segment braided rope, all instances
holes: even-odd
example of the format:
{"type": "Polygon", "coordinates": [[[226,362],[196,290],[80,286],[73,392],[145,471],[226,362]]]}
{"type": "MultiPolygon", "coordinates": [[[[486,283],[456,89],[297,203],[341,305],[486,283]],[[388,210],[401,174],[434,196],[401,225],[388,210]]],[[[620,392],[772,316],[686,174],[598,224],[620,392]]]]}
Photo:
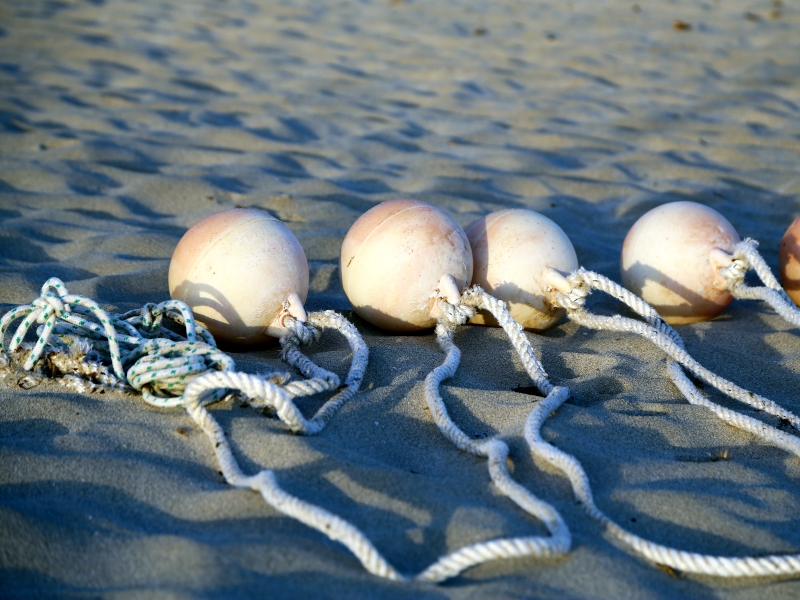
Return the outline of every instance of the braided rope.
{"type": "MultiPolygon", "coordinates": [[[[525,438],[533,452],[564,473],[570,481],[575,496],[588,514],[603,524],[611,535],[654,563],[668,566],[681,571],[721,577],[752,577],[772,575],[791,575],[800,573],[800,554],[788,555],[774,555],[755,557],[730,557],[707,555],[683,551],[649,541],[626,530],[615,523],[600,510],[594,501],[587,474],[576,458],[556,448],[541,438],[541,428],[545,420],[567,399],[567,394],[558,396],[554,395],[536,404],[525,425],[525,438]]],[[[672,363],[669,368],[685,378],[677,364],[672,363]]],[[[796,440],[793,444],[793,452],[798,453],[796,440]]]]}
{"type": "Polygon", "coordinates": [[[729,290],[734,297],[740,299],[762,300],[766,302],[785,320],[796,327],[800,327],[800,311],[796,305],[788,296],[775,277],[763,258],[757,250],[758,242],[748,237],[734,247],[730,265],[719,270],[720,275],[726,280],[729,290]],[[766,286],[762,287],[751,287],[743,283],[746,272],[751,268],[766,286]]]}
{"type": "Polygon", "coordinates": [[[553,387],[541,363],[536,356],[521,325],[512,318],[507,308],[506,303],[486,293],[483,289],[476,285],[466,290],[462,296],[462,304],[466,306],[489,311],[495,318],[508,337],[521,360],[526,371],[540,391],[545,395],[549,394],[553,387]]]}
{"type": "Polygon", "coordinates": [[[521,329],[511,318],[503,302],[490,297],[477,285],[464,292],[460,305],[451,305],[443,299],[438,299],[441,316],[435,330],[438,344],[445,354],[445,361],[429,373],[425,380],[425,397],[434,422],[445,437],[461,450],[487,459],[491,480],[499,490],[521,508],[542,522],[549,533],[549,537],[532,536],[497,539],[473,544],[455,551],[439,560],[418,575],[416,579],[439,582],[454,576],[468,568],[492,560],[526,557],[548,558],[567,554],[571,544],[571,535],[559,513],[550,505],[538,498],[511,478],[506,467],[509,454],[508,444],[494,437],[488,440],[473,440],[451,420],[439,391],[440,382],[453,376],[460,362],[460,351],[455,345],[452,338],[456,327],[474,315],[476,308],[483,308],[491,311],[508,332],[514,346],[528,371],[540,389],[545,388],[550,394],[554,390],[521,329]]]}
{"type": "MultiPolygon", "coordinates": [[[[731,397],[786,419],[797,428],[798,418],[773,403],[728,382],[702,367],[687,354],[677,333],[642,300],[620,286],[598,274],[580,269],[565,278],[571,288],[569,293],[553,292],[552,297],[561,306],[567,309],[568,317],[578,323],[595,329],[634,332],[650,340],[669,356],[667,368],[670,378],[690,403],[708,409],[724,422],[744,430],[793,454],[800,457],[800,439],[738,412],[713,403],[699,392],[679,366],[685,367],[731,397]],[[647,324],[619,316],[603,317],[589,313],[584,307],[585,297],[594,289],[605,291],[623,302],[646,319],[647,324]]],[[[650,561],[686,572],[723,577],[752,577],[772,575],[795,575],[800,573],[800,554],[774,555],[755,557],[724,557],[682,551],[646,540],[622,528],[605,515],[595,504],[587,475],[576,458],[556,448],[542,439],[541,428],[544,422],[566,399],[566,395],[549,397],[534,407],[525,425],[525,437],[532,452],[562,471],[569,479],[575,495],[588,514],[603,524],[610,534],[650,561]]]]}
{"type": "Polygon", "coordinates": [[[621,286],[598,274],[581,268],[566,278],[572,289],[570,293],[553,292],[553,298],[561,306],[567,309],[567,316],[577,323],[593,329],[635,333],[649,340],[663,351],[671,358],[717,389],[734,399],[790,422],[796,429],[800,429],[800,418],[770,400],[746,390],[705,368],[686,352],[677,334],[652,308],[648,310],[641,307],[645,302],[621,286]],[[593,290],[603,291],[622,301],[647,319],[648,323],[616,315],[612,317],[601,316],[590,313],[584,307],[585,298],[593,290]]]}

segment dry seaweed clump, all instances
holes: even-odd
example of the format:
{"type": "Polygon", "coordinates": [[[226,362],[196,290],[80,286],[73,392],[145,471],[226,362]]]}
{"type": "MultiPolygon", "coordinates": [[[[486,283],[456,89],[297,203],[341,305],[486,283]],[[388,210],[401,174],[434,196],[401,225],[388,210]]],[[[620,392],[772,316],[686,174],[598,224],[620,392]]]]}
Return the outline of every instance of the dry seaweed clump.
{"type": "Polygon", "coordinates": [[[24,370],[23,365],[34,345],[26,342],[10,354],[0,353],[0,385],[20,387],[24,389],[30,389],[41,384],[43,379],[51,379],[56,383],[80,393],[103,393],[107,390],[130,390],[129,386],[121,381],[100,362],[98,354],[92,348],[88,339],[77,337],[70,341],[66,349],[57,349],[49,345],[32,371],[24,370]]]}

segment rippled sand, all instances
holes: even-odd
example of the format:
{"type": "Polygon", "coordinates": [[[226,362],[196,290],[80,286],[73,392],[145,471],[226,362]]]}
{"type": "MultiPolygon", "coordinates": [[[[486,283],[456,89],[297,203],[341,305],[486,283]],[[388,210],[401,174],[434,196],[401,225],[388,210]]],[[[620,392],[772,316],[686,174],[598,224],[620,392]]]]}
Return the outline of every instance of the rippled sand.
{"type": "MultiPolygon", "coordinates": [[[[338,281],[338,251],[346,231],[358,216],[379,201],[409,196],[442,206],[464,226],[490,211],[521,206],[545,213],[569,234],[582,265],[619,281],[618,253],[628,228],[648,209],[681,198],[708,204],[725,215],[743,236],[754,237],[774,270],[780,236],[800,211],[800,9],[793,1],[623,2],[274,2],[0,1],[0,311],[32,301],[49,276],[117,311],[167,299],[168,259],[183,232],[205,215],[238,205],[261,207],[285,222],[303,244],[312,269],[308,309],[351,310],[338,281]]],[[[535,397],[514,391],[531,385],[500,330],[464,326],[454,338],[464,353],[461,368],[442,390],[452,416],[471,435],[502,435],[511,445],[515,478],[562,513],[573,535],[573,550],[564,559],[499,561],[472,569],[444,586],[391,584],[367,574],[344,547],[267,507],[258,495],[225,485],[208,441],[183,411],[151,409],[136,396],[111,393],[80,396],[48,382],[26,391],[8,379],[0,384],[0,595],[5,597],[614,598],[797,598],[800,582],[788,579],[731,582],[659,570],[615,543],[576,505],[566,479],[530,458],[520,429],[535,397]]],[[[663,355],[646,341],[619,334],[590,332],[565,321],[543,335],[528,334],[553,381],[571,388],[573,397],[546,424],[544,437],[585,464],[600,508],[635,534],[686,550],[736,556],[800,551],[800,461],[689,406],[667,379],[663,355]]],[[[291,436],[278,421],[229,402],[213,407],[247,473],[270,467],[286,489],[357,524],[400,571],[411,575],[461,545],[502,536],[544,534],[543,528],[491,488],[484,461],[459,452],[438,433],[425,406],[421,379],[443,359],[432,335],[398,336],[379,331],[353,316],[372,351],[364,388],[317,438],[291,436]]],[[[799,413],[800,336],[765,305],[738,300],[714,322],[680,327],[688,349],[702,364],[799,413]]],[[[318,362],[344,375],[350,356],[342,339],[328,334],[309,353],[318,362]]],[[[276,348],[234,355],[240,370],[282,369],[276,348]]],[[[620,309],[613,301],[592,297],[593,311],[611,313],[620,309]]]]}

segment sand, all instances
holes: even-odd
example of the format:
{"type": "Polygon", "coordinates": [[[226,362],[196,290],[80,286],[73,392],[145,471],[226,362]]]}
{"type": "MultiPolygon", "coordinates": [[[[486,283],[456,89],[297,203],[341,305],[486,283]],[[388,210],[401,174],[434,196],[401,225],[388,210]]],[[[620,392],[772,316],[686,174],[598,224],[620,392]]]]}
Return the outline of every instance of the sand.
{"type": "MultiPolygon", "coordinates": [[[[506,535],[544,535],[544,528],[492,488],[484,461],[456,450],[435,428],[425,404],[421,380],[443,359],[432,334],[394,336],[353,316],[338,279],[338,251],[346,231],[361,213],[383,200],[413,196],[447,210],[463,226],[494,210],[518,206],[538,210],[560,224],[575,245],[580,264],[619,282],[619,250],[628,228],[649,208],[676,199],[699,201],[723,213],[743,236],[754,237],[774,270],[780,236],[800,211],[800,11],[793,1],[558,2],[305,2],[64,0],[60,2],[0,2],[0,312],[33,301],[47,277],[60,277],[70,289],[119,312],[168,299],[167,270],[171,253],[185,230],[207,214],[238,205],[259,207],[284,221],[304,246],[312,272],[308,310],[335,309],[353,319],[371,349],[363,390],[315,437],[292,436],[278,420],[230,401],[212,407],[245,472],[273,469],[283,488],[358,525],[398,570],[410,576],[461,545],[506,535]]],[[[725,580],[658,569],[616,542],[576,504],[566,478],[530,457],[521,427],[537,397],[514,391],[532,385],[500,330],[466,326],[454,338],[463,353],[461,368],[441,391],[455,421],[470,435],[500,435],[511,447],[515,478],[561,513],[572,533],[572,551],[561,559],[488,562],[443,585],[390,583],[368,574],[343,546],[271,509],[257,494],[225,485],[208,440],[181,409],[157,410],[130,393],[78,394],[49,381],[25,390],[7,377],[0,387],[0,597],[202,598],[797,598],[798,579],[725,580]]],[[[685,550],[735,556],[800,552],[800,461],[690,406],[667,379],[663,354],[648,342],[629,335],[588,331],[565,320],[544,334],[527,334],[554,383],[570,387],[573,397],[545,424],[545,438],[582,461],[599,505],[611,518],[643,537],[685,550]]],[[[798,413],[799,333],[761,303],[737,301],[717,320],[679,328],[689,351],[702,364],[798,413]]],[[[327,332],[308,355],[344,376],[351,356],[342,338],[327,332]]],[[[282,370],[277,346],[232,355],[242,371],[282,370]]],[[[621,309],[616,302],[593,295],[591,309],[608,315],[621,309]]],[[[309,415],[324,399],[312,399],[302,409],[309,415]]]]}

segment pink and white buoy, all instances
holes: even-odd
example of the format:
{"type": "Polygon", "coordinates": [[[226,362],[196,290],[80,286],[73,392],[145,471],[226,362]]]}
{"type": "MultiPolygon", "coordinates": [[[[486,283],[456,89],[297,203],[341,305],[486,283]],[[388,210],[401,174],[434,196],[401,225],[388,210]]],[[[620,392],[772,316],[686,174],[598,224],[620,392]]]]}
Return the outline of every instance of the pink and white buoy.
{"type": "Polygon", "coordinates": [[[785,233],[780,244],[779,251],[779,270],[781,282],[788,296],[793,300],[795,304],[800,305],[800,217],[797,217],[789,227],[785,233]]]}
{"type": "Polygon", "coordinates": [[[471,282],[473,266],[472,255],[466,234],[457,222],[441,209],[418,200],[402,199],[385,202],[373,207],[356,220],[343,241],[340,258],[340,277],[345,294],[359,316],[378,327],[395,331],[416,331],[433,328],[440,314],[437,300],[441,295],[452,304],[458,304],[461,292],[471,282]]]}
{"type": "MultiPolygon", "coordinates": [[[[550,268],[566,274],[578,269],[578,260],[573,245],[562,229],[550,219],[534,211],[523,209],[510,209],[489,214],[470,225],[466,231],[472,248],[474,265],[473,283],[481,286],[487,293],[506,302],[511,317],[524,328],[539,331],[549,328],[563,316],[564,310],[551,302],[547,293],[548,283],[546,272],[550,268]]],[[[483,310],[470,320],[470,323],[496,325],[496,320],[483,310]]]]}
{"type": "Polygon", "coordinates": [[[204,218],[186,232],[175,249],[169,267],[169,288],[171,297],[185,302],[199,320],[217,340],[236,346],[255,346],[287,334],[284,319],[289,315],[300,321],[305,321],[306,315],[303,305],[308,293],[309,273],[306,257],[298,240],[282,222],[262,210],[237,208],[216,213],[204,218]]]}
{"type": "Polygon", "coordinates": [[[647,302],[670,324],[683,324],[712,319],[718,315],[729,305],[733,298],[725,278],[721,276],[719,270],[730,265],[734,248],[740,241],[739,235],[727,219],[711,208],[694,202],[680,201],[662,205],[647,212],[637,221],[626,236],[621,253],[621,278],[624,286],[647,302]]]}

